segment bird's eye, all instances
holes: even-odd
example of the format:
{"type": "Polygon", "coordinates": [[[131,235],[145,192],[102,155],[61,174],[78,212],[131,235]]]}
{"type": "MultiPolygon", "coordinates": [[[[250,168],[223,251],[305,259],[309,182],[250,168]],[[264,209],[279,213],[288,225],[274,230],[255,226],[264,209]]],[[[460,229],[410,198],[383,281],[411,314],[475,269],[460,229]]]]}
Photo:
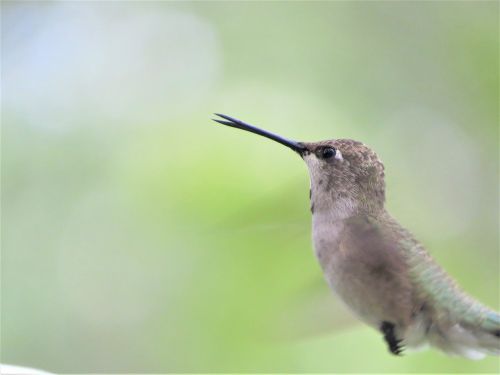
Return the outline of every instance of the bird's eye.
{"type": "Polygon", "coordinates": [[[328,159],[335,156],[336,152],[336,149],[331,147],[327,147],[322,150],[321,155],[323,159],[328,159]]]}

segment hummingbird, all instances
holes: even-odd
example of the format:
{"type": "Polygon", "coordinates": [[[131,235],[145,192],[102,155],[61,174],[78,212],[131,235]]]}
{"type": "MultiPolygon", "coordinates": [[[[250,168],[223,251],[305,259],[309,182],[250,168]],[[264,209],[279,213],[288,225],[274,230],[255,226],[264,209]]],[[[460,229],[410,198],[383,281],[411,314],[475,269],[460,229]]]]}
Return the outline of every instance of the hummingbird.
{"type": "Polygon", "coordinates": [[[404,349],[414,350],[432,346],[452,356],[460,356],[472,359],[480,359],[488,355],[500,355],[500,315],[466,294],[448,274],[433,259],[420,242],[388,213],[385,207],[385,178],[384,165],[375,152],[361,142],[349,139],[335,139],[316,142],[299,142],[285,138],[226,115],[215,113],[220,118],[212,120],[227,126],[251,132],[273,140],[295,151],[306,163],[310,178],[310,209],[312,213],[312,235],[314,252],[329,286],[357,318],[379,331],[393,355],[402,355],[404,349]]]}

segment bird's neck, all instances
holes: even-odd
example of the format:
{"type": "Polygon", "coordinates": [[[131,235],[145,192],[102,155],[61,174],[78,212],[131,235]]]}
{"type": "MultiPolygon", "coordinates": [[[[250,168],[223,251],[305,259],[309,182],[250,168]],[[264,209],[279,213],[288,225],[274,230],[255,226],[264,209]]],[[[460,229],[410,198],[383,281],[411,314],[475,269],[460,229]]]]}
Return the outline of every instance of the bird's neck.
{"type": "Polygon", "coordinates": [[[341,221],[355,216],[362,215],[378,216],[385,211],[383,201],[366,199],[363,197],[358,197],[348,193],[327,191],[313,188],[311,191],[311,209],[314,219],[329,222],[341,221]]]}

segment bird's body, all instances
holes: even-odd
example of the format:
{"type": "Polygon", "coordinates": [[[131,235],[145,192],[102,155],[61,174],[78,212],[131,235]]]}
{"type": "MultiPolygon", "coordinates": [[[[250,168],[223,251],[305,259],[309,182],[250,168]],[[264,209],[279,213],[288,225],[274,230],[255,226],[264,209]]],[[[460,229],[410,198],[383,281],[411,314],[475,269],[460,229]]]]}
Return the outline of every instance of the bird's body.
{"type": "Polygon", "coordinates": [[[385,210],[384,166],[374,152],[360,142],[349,140],[335,140],[307,146],[311,148],[334,147],[342,156],[338,159],[336,168],[321,162],[313,151],[303,157],[309,167],[311,182],[311,209],[313,216],[313,241],[316,255],[329,285],[341,299],[360,319],[383,332],[392,353],[399,354],[404,347],[417,348],[430,344],[450,354],[463,356],[473,359],[482,358],[486,354],[500,354],[500,320],[499,315],[483,306],[465,294],[437,263],[431,257],[422,245],[385,210]]]}
{"type": "Polygon", "coordinates": [[[313,229],[315,253],[330,287],[359,318],[376,329],[383,331],[383,325],[393,331],[393,340],[386,338],[392,353],[399,354],[403,347],[417,349],[430,344],[450,354],[476,359],[482,358],[486,354],[498,354],[499,315],[484,307],[461,291],[453,280],[434,261],[421,245],[384,210],[379,217],[364,215],[328,223],[315,224],[313,229]],[[372,250],[366,255],[366,249],[372,250]],[[329,236],[322,235],[327,231],[329,236]]]}
{"type": "Polygon", "coordinates": [[[429,344],[449,354],[462,356],[472,359],[479,359],[487,354],[500,355],[500,315],[477,302],[460,289],[452,279],[431,257],[422,245],[385,210],[385,183],[384,166],[375,153],[365,145],[356,141],[343,139],[309,143],[290,141],[221,114],[227,121],[215,120],[224,124],[256,133],[275,140],[299,153],[308,166],[311,183],[310,189],[314,250],[326,279],[331,288],[338,296],[360,319],[381,332],[392,354],[400,354],[404,348],[418,348],[429,344]]]}

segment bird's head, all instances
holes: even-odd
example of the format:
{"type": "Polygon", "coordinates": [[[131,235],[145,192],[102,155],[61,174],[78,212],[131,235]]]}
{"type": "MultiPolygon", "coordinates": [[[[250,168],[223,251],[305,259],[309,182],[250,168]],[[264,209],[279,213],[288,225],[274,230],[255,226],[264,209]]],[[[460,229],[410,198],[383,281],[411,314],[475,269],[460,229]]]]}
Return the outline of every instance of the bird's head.
{"type": "Polygon", "coordinates": [[[311,190],[316,212],[335,209],[345,212],[336,212],[341,216],[348,216],[358,213],[372,213],[384,208],[385,196],[384,166],[376,154],[369,147],[358,141],[347,139],[336,139],[324,141],[307,143],[302,141],[301,145],[306,149],[301,154],[308,167],[311,183],[311,190]]]}

